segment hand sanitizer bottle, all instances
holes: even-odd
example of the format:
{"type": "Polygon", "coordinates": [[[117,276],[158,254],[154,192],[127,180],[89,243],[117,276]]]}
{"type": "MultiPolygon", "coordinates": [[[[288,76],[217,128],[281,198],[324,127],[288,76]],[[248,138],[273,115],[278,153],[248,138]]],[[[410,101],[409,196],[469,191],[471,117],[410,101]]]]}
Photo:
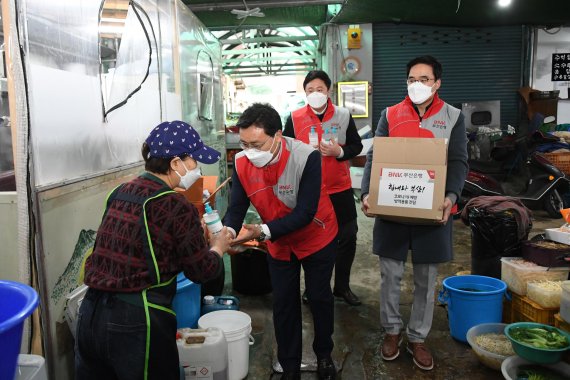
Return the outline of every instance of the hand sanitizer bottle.
{"type": "Polygon", "coordinates": [[[334,139],[338,144],[338,130],[336,126],[333,126],[332,129],[331,139],[334,139]]]}
{"type": "Polygon", "coordinates": [[[212,209],[208,201],[205,204],[205,213],[203,216],[207,227],[211,234],[217,234],[223,229],[223,225],[220,219],[217,211],[212,209]]]}
{"type": "Polygon", "coordinates": [[[204,202],[206,202],[210,196],[211,195],[208,189],[204,189],[203,191],[203,195],[202,200],[204,202]]]}
{"type": "Polygon", "coordinates": [[[331,135],[330,132],[329,128],[325,128],[324,134],[323,136],[323,140],[325,143],[326,144],[330,144],[331,135]]]}
{"type": "Polygon", "coordinates": [[[312,146],[317,146],[318,144],[318,135],[316,131],[314,126],[312,126],[309,135],[309,144],[312,146]]]}

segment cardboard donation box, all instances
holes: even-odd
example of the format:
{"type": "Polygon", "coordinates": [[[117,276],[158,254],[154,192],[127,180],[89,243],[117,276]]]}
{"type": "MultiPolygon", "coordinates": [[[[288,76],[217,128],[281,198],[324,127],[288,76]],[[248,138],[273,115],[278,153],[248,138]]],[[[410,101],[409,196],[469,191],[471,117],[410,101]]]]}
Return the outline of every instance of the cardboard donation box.
{"type": "MultiPolygon", "coordinates": [[[[191,202],[198,210],[200,217],[202,217],[205,211],[205,208],[203,202],[203,194],[204,190],[208,190],[211,195],[214,195],[216,191],[216,187],[218,176],[202,176],[187,190],[176,188],[175,190],[179,192],[183,193],[187,200],[191,202]]],[[[209,201],[212,208],[215,209],[215,196],[212,196],[211,200],[209,201]]]]}
{"type": "Polygon", "coordinates": [[[442,219],[443,212],[439,208],[444,200],[447,169],[447,139],[439,138],[413,138],[375,137],[373,145],[373,161],[371,171],[369,205],[369,212],[387,220],[417,224],[433,224],[442,219]]]}

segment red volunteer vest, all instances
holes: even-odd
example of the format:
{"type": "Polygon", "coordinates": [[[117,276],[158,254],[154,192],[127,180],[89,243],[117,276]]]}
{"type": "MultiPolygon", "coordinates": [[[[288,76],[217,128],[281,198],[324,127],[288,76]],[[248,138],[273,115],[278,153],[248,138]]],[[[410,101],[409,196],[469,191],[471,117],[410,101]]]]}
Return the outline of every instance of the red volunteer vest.
{"type": "MultiPolygon", "coordinates": [[[[408,96],[401,102],[388,108],[386,116],[387,116],[389,135],[391,137],[411,137],[434,138],[434,134],[430,130],[422,128],[420,118],[414,107],[413,103],[408,96]]],[[[436,93],[430,106],[424,114],[423,119],[429,118],[440,112],[445,104],[436,93]]],[[[451,214],[456,214],[458,210],[457,203],[452,207],[451,214]]]]}
{"type": "MultiPolygon", "coordinates": [[[[238,177],[248,197],[260,215],[264,223],[283,217],[293,211],[279,197],[280,187],[287,187],[283,190],[288,191],[288,186],[296,186],[292,184],[278,184],[279,179],[285,172],[287,168],[292,169],[291,148],[286,142],[285,138],[281,139],[281,156],[278,163],[261,168],[253,166],[244,154],[237,156],[235,166],[238,177]]],[[[289,261],[292,253],[300,260],[322,249],[334,239],[338,231],[337,221],[332,204],[323,184],[321,184],[320,198],[317,212],[311,223],[300,229],[279,238],[275,242],[267,241],[267,246],[272,257],[278,260],[289,261]]],[[[293,139],[289,139],[290,143],[295,143],[293,139]]]]}
{"type": "MultiPolygon", "coordinates": [[[[314,125],[320,142],[324,133],[322,125],[333,117],[336,108],[332,103],[328,98],[328,104],[322,123],[309,105],[292,112],[291,116],[295,133],[295,138],[309,145],[309,134],[312,126],[314,125]]],[[[350,176],[350,170],[348,161],[339,161],[334,157],[322,156],[322,178],[326,186],[328,194],[334,194],[352,188],[352,184],[350,176]]]]}
{"type": "MultiPolygon", "coordinates": [[[[388,107],[387,116],[390,137],[412,137],[433,138],[434,136],[432,132],[426,129],[421,128],[421,121],[419,115],[415,110],[412,102],[407,96],[405,100],[393,106],[388,107]]],[[[436,93],[431,105],[423,116],[424,119],[428,118],[436,114],[441,110],[445,103],[440,99],[436,93]]]]}

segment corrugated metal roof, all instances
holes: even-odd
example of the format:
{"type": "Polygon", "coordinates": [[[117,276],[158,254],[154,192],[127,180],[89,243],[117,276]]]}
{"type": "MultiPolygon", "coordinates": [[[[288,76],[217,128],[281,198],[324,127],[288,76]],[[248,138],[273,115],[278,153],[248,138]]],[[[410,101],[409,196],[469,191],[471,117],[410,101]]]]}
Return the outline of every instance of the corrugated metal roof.
{"type": "Polygon", "coordinates": [[[238,19],[230,13],[231,9],[245,9],[244,1],[232,0],[183,0],[207,27],[234,27],[243,22],[242,26],[263,25],[308,25],[317,26],[329,21],[327,14],[327,4],[342,4],[342,10],[331,20],[336,23],[352,24],[357,23],[397,23],[456,26],[481,26],[522,25],[557,26],[570,23],[570,0],[514,0],[508,8],[499,8],[497,0],[441,0],[429,1],[407,0],[305,0],[245,0],[248,8],[259,7],[266,17],[249,17],[244,21],[238,19]]]}

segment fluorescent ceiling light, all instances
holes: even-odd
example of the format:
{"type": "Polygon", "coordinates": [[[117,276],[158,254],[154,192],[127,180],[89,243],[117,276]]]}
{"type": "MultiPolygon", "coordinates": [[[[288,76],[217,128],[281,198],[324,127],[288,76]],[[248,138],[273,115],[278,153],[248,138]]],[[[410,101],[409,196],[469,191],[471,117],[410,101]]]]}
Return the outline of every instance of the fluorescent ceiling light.
{"type": "Polygon", "coordinates": [[[511,5],[512,0],[499,0],[498,3],[499,6],[502,7],[507,7],[511,5]]]}
{"type": "Polygon", "coordinates": [[[233,9],[232,8],[231,13],[237,16],[237,19],[242,19],[248,17],[263,17],[265,16],[263,12],[261,12],[259,7],[243,10],[233,9]]]}

